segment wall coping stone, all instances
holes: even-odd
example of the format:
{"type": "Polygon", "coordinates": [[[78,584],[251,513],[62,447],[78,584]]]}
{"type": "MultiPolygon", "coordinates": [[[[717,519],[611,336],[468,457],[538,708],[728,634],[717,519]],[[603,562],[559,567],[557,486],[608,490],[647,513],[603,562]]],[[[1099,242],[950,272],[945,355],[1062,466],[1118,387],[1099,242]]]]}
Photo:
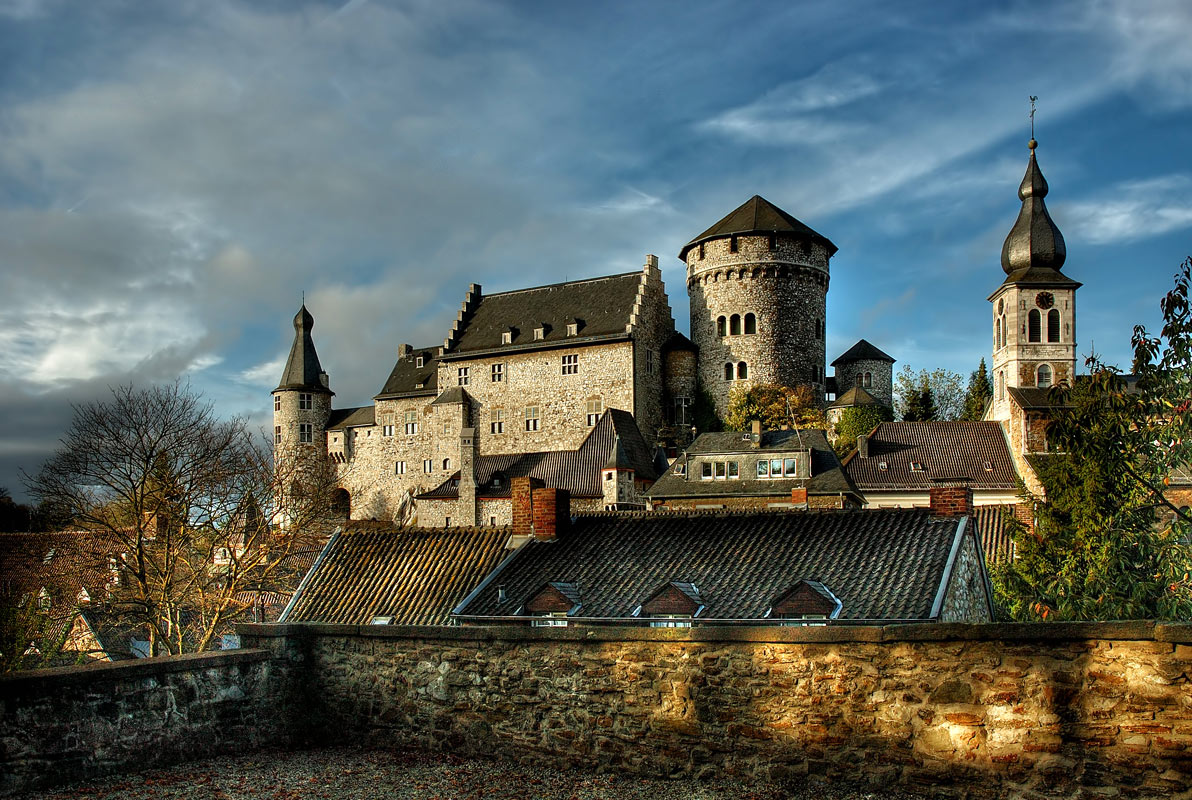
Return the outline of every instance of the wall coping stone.
{"type": "Polygon", "coordinates": [[[11,673],[0,676],[0,689],[7,693],[39,690],[54,686],[79,684],[100,681],[114,681],[145,678],[165,674],[231,666],[270,660],[274,656],[264,649],[241,649],[154,657],[134,660],[42,669],[11,673]]]}

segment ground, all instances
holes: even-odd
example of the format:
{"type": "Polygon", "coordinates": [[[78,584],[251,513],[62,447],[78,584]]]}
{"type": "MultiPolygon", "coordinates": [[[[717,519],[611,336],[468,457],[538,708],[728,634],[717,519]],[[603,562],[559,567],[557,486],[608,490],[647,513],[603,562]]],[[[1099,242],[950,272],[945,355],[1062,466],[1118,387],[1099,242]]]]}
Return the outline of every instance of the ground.
{"type": "Polygon", "coordinates": [[[331,798],[425,800],[522,800],[813,800],[915,800],[918,796],[889,791],[878,792],[806,783],[783,786],[748,784],[721,779],[699,780],[646,779],[523,766],[488,760],[468,760],[449,756],[350,748],[330,748],[311,751],[254,753],[75,784],[52,791],[18,796],[18,800],[84,798],[99,800],[165,800],[170,797],[195,800],[322,800],[331,798]]]}

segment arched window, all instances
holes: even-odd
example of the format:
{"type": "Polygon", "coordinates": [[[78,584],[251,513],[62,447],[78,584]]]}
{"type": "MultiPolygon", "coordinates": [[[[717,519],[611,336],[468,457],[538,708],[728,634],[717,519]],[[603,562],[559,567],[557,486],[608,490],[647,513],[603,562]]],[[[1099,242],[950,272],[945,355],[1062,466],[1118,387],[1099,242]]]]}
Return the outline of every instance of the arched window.
{"type": "Polygon", "coordinates": [[[1058,310],[1053,308],[1048,313],[1047,339],[1049,343],[1055,343],[1060,341],[1060,315],[1058,310]]]}
{"type": "Polygon", "coordinates": [[[744,318],[744,333],[748,335],[751,334],[756,334],[756,316],[752,313],[747,313],[744,318]]]}
{"type": "Polygon", "coordinates": [[[742,361],[737,364],[737,371],[736,369],[738,379],[748,379],[748,367],[746,362],[742,361]]]}
{"type": "Polygon", "coordinates": [[[330,501],[332,515],[347,517],[350,515],[350,508],[351,504],[349,491],[339,488],[332,491],[330,501]]]}
{"type": "Polygon", "coordinates": [[[864,388],[868,389],[872,387],[872,372],[864,372],[864,388]]]}
{"type": "Polygon", "coordinates": [[[1052,383],[1052,371],[1050,366],[1046,364],[1043,364],[1038,367],[1036,384],[1038,388],[1049,388],[1052,383]]]}
{"type": "Polygon", "coordinates": [[[726,327],[726,316],[720,316],[717,320],[717,335],[722,337],[726,335],[727,332],[726,327]]]}
{"type": "Polygon", "coordinates": [[[1041,315],[1039,309],[1030,309],[1028,316],[1028,342],[1041,342],[1041,315]]]}
{"type": "Polygon", "coordinates": [[[730,381],[733,379],[734,371],[734,366],[731,362],[725,364],[724,369],[724,377],[726,381],[730,381]]]}
{"type": "Polygon", "coordinates": [[[858,388],[863,388],[864,376],[862,373],[858,373],[855,377],[855,386],[858,388]]]}
{"type": "Polygon", "coordinates": [[[444,471],[451,471],[451,458],[444,458],[442,462],[442,467],[444,471]]]}
{"type": "Polygon", "coordinates": [[[737,314],[733,314],[730,319],[729,326],[729,335],[741,335],[741,317],[737,314]]]}
{"type": "Polygon", "coordinates": [[[999,372],[997,381],[998,385],[998,400],[1005,400],[1005,379],[1004,372],[999,372]]]}

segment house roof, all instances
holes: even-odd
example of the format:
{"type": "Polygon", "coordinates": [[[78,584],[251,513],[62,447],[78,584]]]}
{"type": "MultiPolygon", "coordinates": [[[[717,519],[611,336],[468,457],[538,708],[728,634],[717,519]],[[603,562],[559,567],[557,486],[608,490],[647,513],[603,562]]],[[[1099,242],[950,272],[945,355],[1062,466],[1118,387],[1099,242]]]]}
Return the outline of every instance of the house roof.
{"type": "MultiPolygon", "coordinates": [[[[568,490],[573,497],[602,497],[601,471],[608,462],[619,439],[625,466],[635,469],[635,479],[651,481],[657,477],[650,448],[642,436],[631,414],[620,409],[607,409],[577,450],[484,455],[476,459],[477,497],[510,497],[510,479],[516,477],[538,478],[548,486],[568,490]]],[[[436,487],[419,495],[416,499],[452,499],[458,497],[459,472],[436,487]]]]}
{"type": "Polygon", "coordinates": [[[1032,410],[1040,410],[1062,408],[1067,407],[1066,404],[1058,402],[1052,399],[1051,390],[1032,387],[1006,387],[1012,400],[1023,409],[1032,410]]]}
{"type": "Polygon", "coordinates": [[[1015,505],[992,505],[990,506],[979,506],[974,509],[974,519],[987,565],[1009,561],[1013,554],[1013,544],[1008,528],[1008,520],[1014,516],[1015,505]]]}
{"type": "Polygon", "coordinates": [[[672,513],[652,512],[580,515],[553,541],[529,540],[453,612],[461,617],[512,616],[530,594],[550,580],[576,584],[585,617],[629,618],[637,607],[668,582],[695,584],[705,608],[700,619],[762,619],[775,597],[803,579],[824,582],[843,603],[841,619],[929,620],[962,529],[959,518],[941,519],[924,510],[897,509],[844,512],[773,513],[757,512],[672,513]],[[506,600],[501,603],[497,586],[505,587],[506,600]]]}
{"type": "Polygon", "coordinates": [[[930,421],[926,422],[888,422],[880,424],[868,438],[869,458],[862,458],[855,450],[846,457],[843,468],[854,484],[864,493],[885,490],[926,490],[942,479],[969,478],[972,489],[1014,489],[1017,484],[1017,473],[1001,426],[995,422],[930,421]],[[914,463],[921,464],[922,470],[911,469],[914,463]]]}
{"type": "Polygon", "coordinates": [[[829,407],[848,407],[871,406],[880,406],[885,405],[862,387],[854,386],[831,403],[829,407]]]}
{"type": "Polygon", "coordinates": [[[437,382],[438,348],[422,348],[413,350],[405,356],[399,357],[381,390],[373,399],[385,399],[404,396],[435,396],[438,392],[437,382]],[[422,367],[417,366],[419,357],[424,362],[422,367]]]}
{"type": "Polygon", "coordinates": [[[544,346],[588,343],[593,340],[627,335],[635,302],[643,276],[641,271],[480,296],[475,309],[467,315],[451,349],[444,358],[494,350],[532,349],[544,346]],[[567,324],[577,320],[577,336],[567,336],[567,324]],[[534,329],[545,324],[544,339],[534,340],[534,329]],[[513,328],[510,344],[503,344],[502,335],[513,328]]]}
{"type": "Polygon", "coordinates": [[[365,625],[377,617],[392,617],[394,624],[434,625],[447,623],[448,611],[506,557],[505,544],[509,537],[509,528],[463,528],[441,529],[400,528],[390,524],[353,522],[348,528],[333,535],[297,591],[279,621],[365,625]]]}
{"type": "Polygon", "coordinates": [[[375,424],[375,406],[371,406],[331,410],[326,427],[327,430],[342,430],[350,427],[371,426],[375,424]]]}
{"type": "Polygon", "coordinates": [[[677,474],[672,469],[665,472],[645,494],[652,499],[737,496],[788,497],[792,488],[806,488],[811,495],[858,494],[846,476],[835,453],[821,430],[764,431],[758,449],[742,440],[742,432],[720,432],[700,434],[679,458],[724,454],[739,454],[739,460],[746,461],[752,456],[811,449],[811,479],[757,479],[755,470],[751,472],[742,464],[740,479],[709,481],[677,474]]]}
{"type": "Polygon", "coordinates": [[[311,333],[314,325],[313,317],[303,303],[293,322],[295,334],[280,383],[274,391],[291,390],[304,390],[332,394],[322,382],[321,377],[323,373],[314,345],[311,333]]]}
{"type": "Polygon", "coordinates": [[[848,350],[832,362],[831,366],[858,361],[881,361],[895,364],[895,359],[879,349],[865,339],[861,339],[848,350]]]}
{"type": "Polygon", "coordinates": [[[789,214],[758,195],[755,195],[684,246],[678,256],[682,261],[690,249],[702,242],[734,235],[742,235],[756,233],[773,233],[807,239],[823,244],[829,250],[829,257],[839,249],[829,240],[789,214]]]}

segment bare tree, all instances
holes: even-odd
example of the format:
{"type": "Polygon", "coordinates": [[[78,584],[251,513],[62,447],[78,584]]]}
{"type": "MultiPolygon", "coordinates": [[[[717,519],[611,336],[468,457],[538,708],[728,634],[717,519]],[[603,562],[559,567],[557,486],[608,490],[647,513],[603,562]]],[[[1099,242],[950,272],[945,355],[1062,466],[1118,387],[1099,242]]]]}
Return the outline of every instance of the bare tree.
{"type": "Polygon", "coordinates": [[[219,420],[208,403],[182,383],[146,388],[124,386],[113,389],[110,400],[79,405],[58,450],[27,484],[32,495],[79,528],[104,534],[120,543],[120,584],[109,600],[110,610],[127,624],[148,631],[150,654],[207,650],[252,604],[252,596],[265,591],[291,592],[298,577],[284,567],[295,550],[317,546],[316,524],[326,508],[333,481],[317,459],[276,458],[240,419],[219,420]],[[284,531],[276,522],[286,519],[284,531]]]}

